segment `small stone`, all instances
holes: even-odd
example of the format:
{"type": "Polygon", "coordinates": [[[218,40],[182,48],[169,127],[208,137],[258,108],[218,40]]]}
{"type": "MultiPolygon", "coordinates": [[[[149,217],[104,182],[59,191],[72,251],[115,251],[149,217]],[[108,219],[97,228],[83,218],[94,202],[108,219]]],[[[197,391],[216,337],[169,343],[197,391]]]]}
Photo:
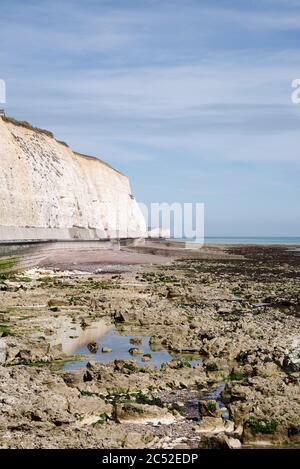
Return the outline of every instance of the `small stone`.
{"type": "Polygon", "coordinates": [[[240,440],[231,437],[227,437],[227,443],[229,448],[232,449],[240,449],[242,446],[240,440]]]}
{"type": "Polygon", "coordinates": [[[142,339],[138,338],[131,338],[129,342],[134,345],[138,345],[142,344],[142,339]]]}
{"type": "Polygon", "coordinates": [[[86,329],[86,328],[88,325],[85,319],[83,317],[81,320],[81,324],[80,322],[82,329],[86,329]]]}
{"type": "Polygon", "coordinates": [[[167,289],[167,298],[170,299],[176,299],[180,297],[181,296],[180,291],[179,293],[176,289],[169,287],[167,289]]]}
{"type": "Polygon", "coordinates": [[[2,339],[0,339],[0,363],[1,365],[5,363],[7,354],[7,346],[4,340],[2,339]]]}
{"type": "Polygon", "coordinates": [[[67,300],[63,299],[51,299],[48,301],[48,305],[50,308],[62,306],[69,306],[69,302],[67,300]]]}
{"type": "Polygon", "coordinates": [[[144,362],[149,361],[152,359],[152,355],[150,354],[144,354],[142,357],[142,361],[144,362]]]}
{"type": "Polygon", "coordinates": [[[30,417],[32,421],[39,422],[45,421],[47,418],[46,414],[38,409],[36,409],[30,413],[30,417]]]}
{"type": "Polygon", "coordinates": [[[92,353],[95,354],[96,354],[99,348],[99,347],[98,343],[94,342],[92,342],[87,345],[88,350],[92,353]]]}
{"type": "Polygon", "coordinates": [[[132,355],[142,355],[144,353],[142,349],[138,348],[131,348],[127,351],[132,355]]]}

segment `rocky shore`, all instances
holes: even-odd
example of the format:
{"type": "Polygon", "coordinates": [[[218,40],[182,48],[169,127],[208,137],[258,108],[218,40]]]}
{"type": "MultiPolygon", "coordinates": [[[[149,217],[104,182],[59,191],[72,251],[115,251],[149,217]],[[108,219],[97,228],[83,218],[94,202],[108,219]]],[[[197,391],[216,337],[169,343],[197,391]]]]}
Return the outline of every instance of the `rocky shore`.
{"type": "Polygon", "coordinates": [[[0,272],[0,448],[187,448],[300,447],[300,300],[299,295],[300,255],[284,246],[228,246],[222,248],[224,256],[179,258],[160,265],[134,265],[121,272],[92,272],[33,269],[26,272],[10,274],[0,272]],[[119,336],[136,337],[128,342],[129,357],[100,361],[101,353],[108,357],[115,347],[101,344],[102,339],[112,327],[119,336]],[[151,353],[144,353],[139,337],[149,337],[151,350],[167,352],[171,358],[160,366],[154,366],[151,353]],[[89,330],[100,321],[105,325],[99,337],[89,336],[89,330]],[[85,367],[75,365],[82,359],[77,352],[86,346],[85,367]],[[189,356],[201,357],[196,364],[189,356]],[[76,344],[68,349],[65,341],[76,344]]]}

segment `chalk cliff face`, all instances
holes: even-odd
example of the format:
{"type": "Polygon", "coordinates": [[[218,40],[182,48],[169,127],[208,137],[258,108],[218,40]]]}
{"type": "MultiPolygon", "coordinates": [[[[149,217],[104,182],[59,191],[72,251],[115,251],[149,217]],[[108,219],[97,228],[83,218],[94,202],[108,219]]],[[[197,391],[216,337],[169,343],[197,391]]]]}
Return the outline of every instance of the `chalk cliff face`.
{"type": "Polygon", "coordinates": [[[0,240],[72,239],[134,238],[146,236],[146,226],[141,210],[132,195],[128,178],[100,160],[73,152],[66,144],[56,141],[51,133],[32,128],[24,123],[0,117],[0,240]]]}

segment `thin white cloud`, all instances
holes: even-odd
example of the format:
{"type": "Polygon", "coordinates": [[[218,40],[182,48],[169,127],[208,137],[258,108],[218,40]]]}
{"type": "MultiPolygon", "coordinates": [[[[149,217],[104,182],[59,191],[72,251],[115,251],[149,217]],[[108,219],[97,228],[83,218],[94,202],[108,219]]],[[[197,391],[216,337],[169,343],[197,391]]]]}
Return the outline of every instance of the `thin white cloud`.
{"type": "Polygon", "coordinates": [[[156,10],[149,5],[132,8],[122,7],[108,9],[100,5],[95,9],[84,8],[84,4],[79,2],[75,9],[70,2],[51,2],[30,4],[26,3],[13,10],[3,6],[1,12],[2,19],[0,33],[4,41],[9,38],[11,48],[17,43],[19,48],[28,54],[43,50],[62,52],[76,55],[91,52],[107,52],[115,50],[125,51],[127,47],[147,47],[154,43],[157,35],[161,38],[163,44],[165,37],[177,42],[179,33],[183,36],[189,32],[183,25],[196,29],[200,48],[202,37],[204,47],[207,39],[217,34],[219,30],[229,30],[236,28],[244,30],[258,30],[262,31],[275,30],[287,31],[300,29],[300,10],[288,9],[260,10],[240,8],[208,7],[197,3],[187,4],[183,2],[175,2],[176,7],[172,8],[168,5],[161,4],[156,10]]]}
{"type": "MultiPolygon", "coordinates": [[[[300,13],[289,11],[247,11],[240,8],[233,9],[202,7],[177,3],[178,8],[170,10],[162,5],[157,11],[145,8],[85,10],[81,2],[81,8],[70,9],[68,2],[49,3],[49,18],[45,17],[43,8],[39,2],[17,10],[15,17],[4,10],[1,33],[4,38],[10,38],[9,51],[21,49],[19,65],[14,65],[15,57],[4,49],[0,53],[0,61],[10,65],[11,74],[8,78],[8,109],[16,109],[22,119],[33,118],[36,124],[58,129],[61,137],[77,145],[79,134],[82,142],[92,153],[107,152],[110,158],[117,160],[121,142],[137,146],[141,149],[124,150],[123,159],[148,159],[151,152],[180,150],[220,160],[284,161],[295,162],[298,158],[293,148],[299,118],[299,114],[290,102],[291,81],[298,76],[300,62],[298,52],[293,50],[282,50],[277,53],[227,50],[201,53],[191,62],[179,66],[175,58],[173,63],[160,66],[151,64],[151,57],[145,56],[146,65],[126,63],[126,54],[135,48],[141,53],[155,47],[155,34],[152,29],[159,26],[159,39],[175,39],[179,24],[183,32],[189,33],[182,26],[187,24],[202,31],[201,39],[215,33],[211,26],[223,28],[227,31],[234,25],[243,28],[292,29],[300,25],[300,13]],[[104,55],[108,61],[112,56],[117,60],[118,66],[108,66],[97,60],[104,55]],[[267,143],[276,131],[275,146],[267,143]],[[43,66],[44,55],[49,62],[47,67],[43,66]],[[250,149],[254,134],[257,143],[250,149]],[[65,56],[69,62],[64,66],[65,56]]],[[[195,48],[203,46],[198,36],[195,48]]]]}
{"type": "Polygon", "coordinates": [[[234,61],[224,53],[223,58],[217,57],[204,63],[190,66],[124,68],[115,70],[89,70],[53,78],[30,77],[27,81],[23,81],[26,93],[21,93],[19,104],[26,103],[39,94],[50,108],[67,108],[71,111],[82,110],[88,106],[90,112],[129,118],[168,119],[182,117],[194,117],[205,112],[224,112],[223,106],[232,107],[234,118],[236,106],[290,105],[291,80],[297,75],[299,60],[286,60],[283,67],[281,56],[275,57],[267,63],[263,60],[243,57],[234,61]]]}

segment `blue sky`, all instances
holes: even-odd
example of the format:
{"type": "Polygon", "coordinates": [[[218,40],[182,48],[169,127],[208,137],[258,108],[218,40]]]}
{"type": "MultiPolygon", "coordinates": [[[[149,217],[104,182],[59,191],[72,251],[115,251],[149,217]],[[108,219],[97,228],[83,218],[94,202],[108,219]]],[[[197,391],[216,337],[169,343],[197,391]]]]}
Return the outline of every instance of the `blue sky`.
{"type": "Polygon", "coordinates": [[[129,176],[137,199],[143,202],[204,202],[206,207],[206,235],[300,235],[299,201],[300,197],[300,157],[299,152],[300,106],[291,102],[291,80],[300,77],[300,0],[222,0],[106,0],[37,0],[11,0],[1,2],[0,29],[0,78],[5,79],[7,87],[7,113],[53,131],[58,139],[65,140],[76,150],[96,155],[108,161],[129,176]]]}

